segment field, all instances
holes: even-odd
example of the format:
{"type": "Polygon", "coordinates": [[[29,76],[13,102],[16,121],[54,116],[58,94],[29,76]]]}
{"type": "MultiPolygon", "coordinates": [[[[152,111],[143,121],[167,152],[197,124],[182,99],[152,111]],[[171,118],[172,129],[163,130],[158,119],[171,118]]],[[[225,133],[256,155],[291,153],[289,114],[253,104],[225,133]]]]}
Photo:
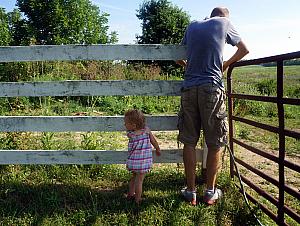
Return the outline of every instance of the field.
{"type": "MultiPolygon", "coordinates": [[[[145,180],[144,203],[139,207],[125,200],[123,195],[126,191],[129,175],[123,165],[85,165],[25,166],[15,165],[1,166],[0,215],[0,225],[253,225],[257,224],[228,175],[228,153],[226,153],[218,184],[225,194],[224,200],[214,207],[208,207],[201,204],[195,208],[183,202],[178,191],[185,184],[182,164],[157,164],[145,180]]],[[[179,97],[129,97],[83,97],[1,98],[1,115],[122,115],[126,109],[134,107],[141,109],[147,114],[177,114],[180,101],[179,97]]],[[[181,79],[178,77],[162,75],[157,67],[128,68],[123,66],[97,62],[68,64],[59,62],[54,64],[44,65],[37,63],[25,64],[22,76],[18,80],[39,81],[50,80],[83,79],[181,79]]],[[[49,149],[58,150],[101,149],[112,150],[125,149],[127,140],[123,133],[118,132],[112,133],[97,132],[91,133],[0,133],[0,149],[49,149]]],[[[252,66],[234,70],[233,85],[235,93],[276,96],[275,67],[252,66]]],[[[273,125],[278,125],[276,105],[251,101],[234,101],[234,111],[236,115],[273,125]]],[[[278,137],[274,134],[247,126],[241,123],[235,123],[235,133],[237,138],[271,153],[278,154],[278,137]]],[[[284,95],[293,98],[300,98],[300,66],[286,66],[285,71],[284,95]]],[[[255,155],[251,155],[237,146],[236,154],[258,168],[275,177],[278,173],[275,165],[255,155]]],[[[300,132],[300,106],[285,106],[285,127],[300,132]]],[[[287,158],[300,164],[300,140],[286,139],[287,158]]],[[[159,142],[165,148],[177,148],[175,132],[156,132],[159,142]]],[[[278,193],[277,189],[241,168],[241,172],[264,188],[269,190],[275,197],[278,193]]],[[[300,174],[288,171],[287,183],[296,188],[300,188],[300,174]]],[[[269,219],[254,207],[256,213],[265,225],[274,225],[269,219]]],[[[300,202],[287,197],[288,203],[300,214],[300,202]]],[[[198,187],[198,194],[202,194],[203,186],[198,187]]],[[[287,219],[289,224],[296,225],[291,219],[287,219]]],[[[18,66],[12,65],[11,70],[18,66]]]]}

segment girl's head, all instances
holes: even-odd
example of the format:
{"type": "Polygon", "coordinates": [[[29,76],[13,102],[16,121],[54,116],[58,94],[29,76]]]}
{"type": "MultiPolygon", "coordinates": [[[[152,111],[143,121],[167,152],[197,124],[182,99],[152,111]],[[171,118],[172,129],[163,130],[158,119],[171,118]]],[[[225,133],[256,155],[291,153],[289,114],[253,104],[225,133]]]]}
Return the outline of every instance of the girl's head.
{"type": "Polygon", "coordinates": [[[133,109],[134,110],[129,110],[125,112],[124,123],[125,121],[125,126],[127,130],[137,130],[144,129],[145,127],[145,118],[143,113],[139,110],[133,109]]]}

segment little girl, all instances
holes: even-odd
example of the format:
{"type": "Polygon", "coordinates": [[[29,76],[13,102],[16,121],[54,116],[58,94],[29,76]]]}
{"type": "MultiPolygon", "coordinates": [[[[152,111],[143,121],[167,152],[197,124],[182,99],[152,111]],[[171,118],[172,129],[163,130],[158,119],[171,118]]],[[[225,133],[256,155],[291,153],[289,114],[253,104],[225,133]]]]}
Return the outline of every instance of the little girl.
{"type": "Polygon", "coordinates": [[[128,200],[134,199],[137,204],[141,203],[142,188],[143,180],[145,175],[151,168],[153,164],[152,151],[151,143],[156,150],[156,155],[160,157],[160,148],[154,136],[151,132],[149,128],[145,124],[145,118],[142,111],[133,109],[135,110],[128,110],[125,114],[124,120],[128,138],[129,138],[128,147],[128,157],[126,163],[127,169],[132,172],[132,176],[129,183],[129,191],[127,195],[128,200]]]}

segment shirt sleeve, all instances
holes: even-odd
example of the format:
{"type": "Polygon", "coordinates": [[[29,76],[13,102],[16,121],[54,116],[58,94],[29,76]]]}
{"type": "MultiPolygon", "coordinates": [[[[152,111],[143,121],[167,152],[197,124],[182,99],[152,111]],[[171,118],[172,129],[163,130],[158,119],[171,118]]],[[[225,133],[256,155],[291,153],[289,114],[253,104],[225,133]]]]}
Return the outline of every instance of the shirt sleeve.
{"type": "Polygon", "coordinates": [[[186,38],[187,34],[187,30],[186,28],[184,36],[181,42],[181,45],[186,45],[187,43],[187,36],[186,38]]]}
{"type": "Polygon", "coordinates": [[[228,28],[226,38],[226,43],[230,44],[230,45],[234,46],[240,42],[241,41],[241,37],[240,36],[231,23],[229,22],[228,24],[228,28]]]}

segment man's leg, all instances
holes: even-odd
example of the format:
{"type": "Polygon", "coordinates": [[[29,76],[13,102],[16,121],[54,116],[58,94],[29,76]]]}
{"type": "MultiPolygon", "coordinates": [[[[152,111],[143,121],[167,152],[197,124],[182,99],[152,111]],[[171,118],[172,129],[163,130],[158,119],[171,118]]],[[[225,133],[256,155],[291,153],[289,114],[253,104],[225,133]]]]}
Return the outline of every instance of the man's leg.
{"type": "Polygon", "coordinates": [[[187,190],[190,191],[195,191],[195,180],[196,162],[196,156],[195,147],[190,145],[184,145],[183,153],[183,157],[185,172],[187,183],[187,190]]]}
{"type": "Polygon", "coordinates": [[[208,147],[207,166],[207,189],[213,190],[215,187],[219,165],[221,153],[221,149],[219,148],[214,148],[208,147]]]}

